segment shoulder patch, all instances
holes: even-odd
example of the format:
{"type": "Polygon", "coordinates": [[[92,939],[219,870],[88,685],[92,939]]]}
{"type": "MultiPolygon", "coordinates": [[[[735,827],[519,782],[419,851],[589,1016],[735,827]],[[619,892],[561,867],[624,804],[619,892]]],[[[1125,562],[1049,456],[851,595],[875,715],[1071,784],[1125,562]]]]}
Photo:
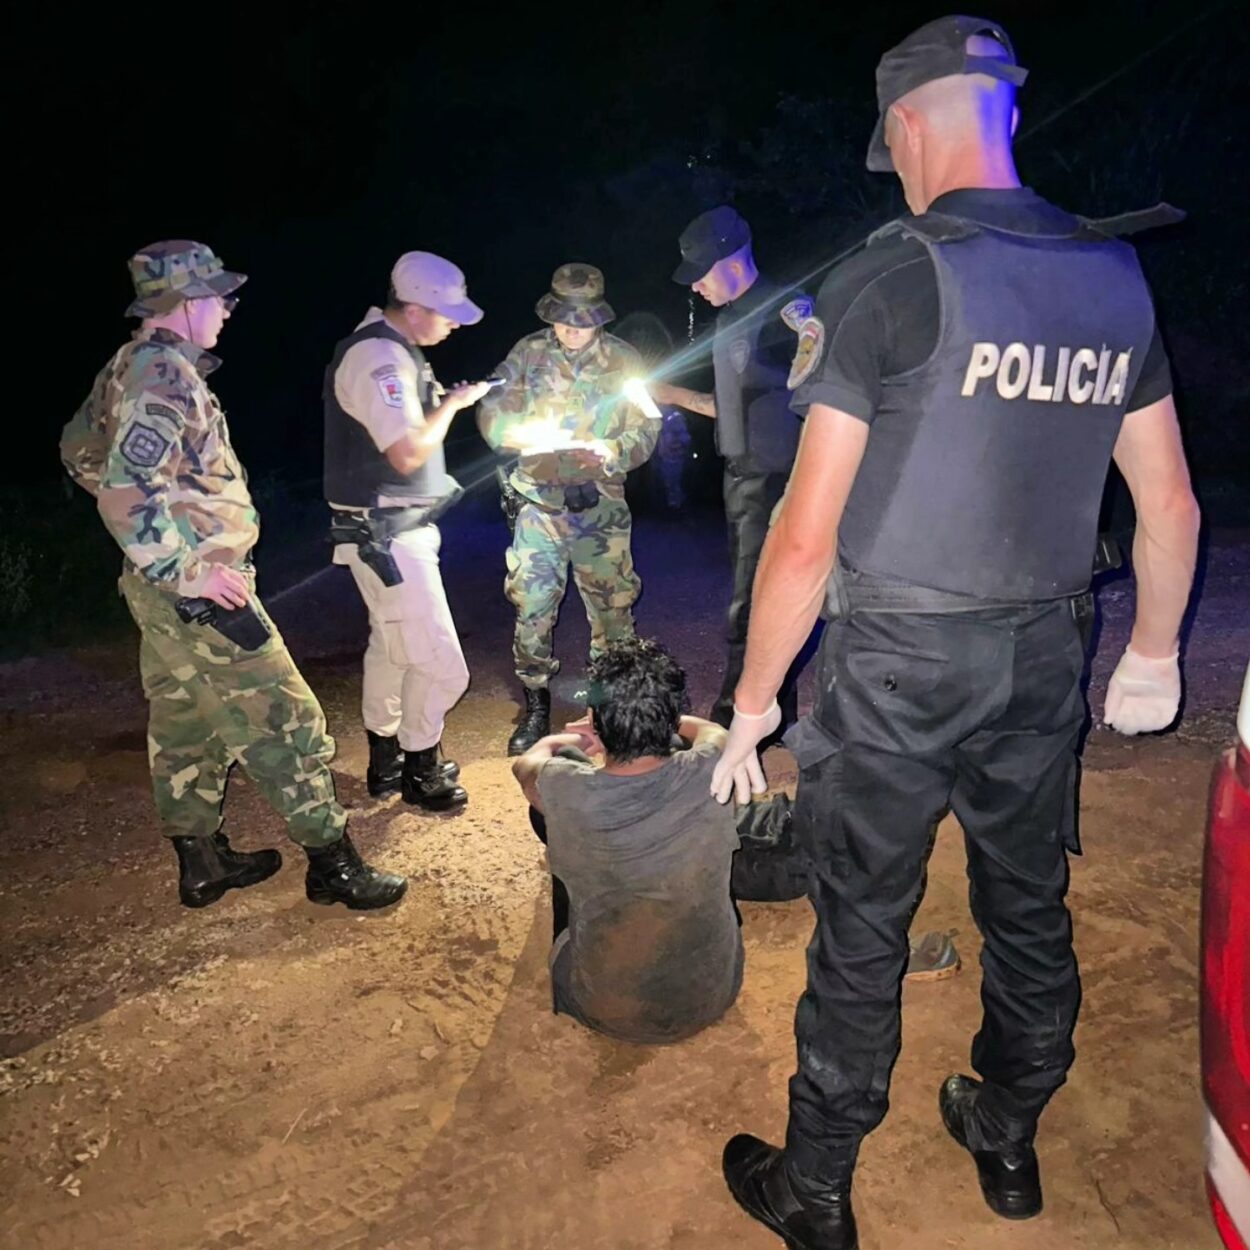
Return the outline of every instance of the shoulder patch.
{"type": "Polygon", "coordinates": [[[164,404],[153,402],[149,402],[144,405],[144,410],[147,415],[157,417],[161,417],[176,422],[180,421],[180,414],[174,409],[164,404]]]}
{"type": "Polygon", "coordinates": [[[805,295],[800,295],[788,303],[781,309],[780,316],[783,322],[792,330],[797,332],[803,321],[812,316],[814,311],[812,299],[805,295]]]}
{"type": "Polygon", "coordinates": [[[373,369],[370,374],[371,378],[377,381],[381,381],[388,377],[398,376],[398,368],[393,364],[386,364],[373,369]]]}
{"type": "Polygon", "coordinates": [[[170,440],[153,428],[140,422],[133,422],[119,447],[124,458],[139,468],[150,469],[157,467],[165,458],[171,446],[170,440]]]}
{"type": "Polygon", "coordinates": [[[787,381],[788,389],[793,390],[802,384],[812,373],[822,357],[825,339],[825,327],[819,317],[810,316],[801,322],[798,328],[798,342],[787,381]]]}
{"type": "Polygon", "coordinates": [[[404,388],[402,379],[398,376],[398,370],[391,368],[388,370],[379,370],[374,372],[373,376],[383,401],[388,406],[394,408],[404,408],[404,388]]]}

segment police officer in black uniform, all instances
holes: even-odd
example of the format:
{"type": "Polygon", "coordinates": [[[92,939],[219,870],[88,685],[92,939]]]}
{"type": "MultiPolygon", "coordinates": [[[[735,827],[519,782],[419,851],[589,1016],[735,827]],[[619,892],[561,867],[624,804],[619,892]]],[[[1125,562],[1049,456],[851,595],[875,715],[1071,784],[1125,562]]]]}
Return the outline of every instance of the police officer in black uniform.
{"type": "MultiPolygon", "coordinates": [[[[716,420],[716,448],[724,460],[724,506],[728,524],[733,583],[728,622],[729,651],[722,687],[708,718],[728,728],[733,714],[733,696],[744,660],[754,577],[772,513],[782,496],[798,445],[800,423],[790,408],[786,383],[794,348],[794,333],[782,316],[783,306],[792,311],[808,301],[799,293],[790,293],[756,269],[749,225],[731,206],[718,206],[693,219],[679,238],[682,261],[672,278],[691,288],[718,309],[713,341],[714,395],[658,382],[651,389],[657,403],[673,404],[716,420]]],[[[796,665],[779,694],[783,730],[797,719],[796,665]]]]}
{"type": "Polygon", "coordinates": [[[880,115],[868,167],[898,172],[911,211],[830,275],[800,336],[792,378],[797,408],[807,413],[797,464],[761,559],[747,658],[729,740],[713,783],[719,798],[762,788],[753,747],[779,720],[774,692],[818,613],[832,572],[832,618],[821,644],[820,704],[794,735],[801,793],[814,807],[812,898],[818,919],[795,1023],[798,1058],[784,1150],[743,1133],[726,1144],[722,1168],[736,1201],[793,1247],[852,1250],[857,1244],[849,1191],[860,1140],[884,1118],[900,1032],[900,982],[932,828],[949,806],[965,830],[973,916],[983,936],[983,1022],[970,1056],[981,1079],[953,1075],[940,1087],[940,1113],[950,1135],[973,1156],[986,1202],[1001,1216],[1024,1219],[1041,1211],[1042,1193],[1033,1142],[1039,1116],[1069,1070],[1080,989],[1067,907],[1068,853],[1076,851],[1077,740],[1085,713],[1081,684],[1083,653],[1072,603],[1088,587],[1102,484],[1112,455],[1130,487],[1139,522],[1132,553],[1139,595],[1132,639],[1108,691],[1106,722],[1126,733],[1164,728],[1176,715],[1180,691],[1176,640],[1192,583],[1198,524],[1150,294],[1132,248],[1020,186],[1011,154],[1015,89],[1025,79],[1005,32],[991,21],[952,16],[929,23],[883,57],[877,72],[880,115]]]}

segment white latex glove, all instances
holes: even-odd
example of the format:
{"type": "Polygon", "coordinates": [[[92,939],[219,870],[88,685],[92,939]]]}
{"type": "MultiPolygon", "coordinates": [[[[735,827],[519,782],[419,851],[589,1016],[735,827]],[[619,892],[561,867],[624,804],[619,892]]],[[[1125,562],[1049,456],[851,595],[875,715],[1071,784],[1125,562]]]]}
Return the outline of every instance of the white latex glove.
{"type": "Polygon", "coordinates": [[[746,714],[735,707],[727,741],[713,772],[711,792],[718,801],[724,805],[734,793],[738,804],[749,803],[752,793],[763,793],[767,787],[757,752],[758,743],[776,730],[781,720],[781,712],[776,699],[762,714],[746,714]]]}
{"type": "Polygon", "coordinates": [[[1165,659],[1147,658],[1127,647],[1109,682],[1104,709],[1104,723],[1119,733],[1130,735],[1161,730],[1171,724],[1177,714],[1181,693],[1181,679],[1177,653],[1165,659]]]}

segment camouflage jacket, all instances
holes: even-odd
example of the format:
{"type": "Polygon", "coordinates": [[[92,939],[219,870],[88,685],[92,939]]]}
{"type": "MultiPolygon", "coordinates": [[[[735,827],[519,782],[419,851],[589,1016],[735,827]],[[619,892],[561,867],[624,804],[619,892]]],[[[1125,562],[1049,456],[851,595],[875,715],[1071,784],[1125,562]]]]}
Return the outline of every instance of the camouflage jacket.
{"type": "Polygon", "coordinates": [[[204,379],[220,362],[216,357],[167,330],[141,330],[119,350],[97,376],[90,394],[64,429],[60,446],[63,465],[75,482],[96,497],[99,514],[131,564],[156,585],[189,596],[199,595],[213,562],[240,568],[259,537],[259,523],[241,466],[230,443],[225,415],[204,379]]]}
{"type": "Polygon", "coordinates": [[[553,330],[545,329],[527,336],[515,345],[498,372],[510,382],[488,394],[479,404],[478,421],[482,435],[495,451],[521,452],[536,437],[538,446],[601,439],[610,454],[605,469],[594,471],[578,467],[567,454],[522,454],[509,480],[523,497],[547,507],[563,507],[565,486],[594,480],[605,497],[623,499],[626,473],[645,462],[653,451],[661,424],[650,419],[620,395],[627,379],[644,374],[640,357],[629,344],[602,331],[583,351],[571,356],[561,346],[553,330]]]}

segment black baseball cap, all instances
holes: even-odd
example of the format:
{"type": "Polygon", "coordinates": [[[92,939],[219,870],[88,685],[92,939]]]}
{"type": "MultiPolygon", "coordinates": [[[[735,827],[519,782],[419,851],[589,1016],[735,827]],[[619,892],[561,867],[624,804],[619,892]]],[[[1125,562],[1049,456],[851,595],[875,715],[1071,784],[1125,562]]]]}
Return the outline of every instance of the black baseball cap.
{"type": "Polygon", "coordinates": [[[964,74],[984,74],[1020,86],[1025,80],[1028,71],[1017,64],[1013,47],[1004,29],[993,21],[974,17],[953,15],[934,20],[921,27],[883,55],[876,68],[876,82],[879,116],[870,142],[866,167],[873,172],[893,172],[894,165],[884,138],[885,117],[889,107],[914,89],[937,79],[964,74]],[[969,55],[966,48],[967,39],[975,35],[985,35],[998,41],[1007,53],[1005,58],[969,55]]]}
{"type": "Polygon", "coordinates": [[[673,274],[673,281],[688,286],[699,280],[719,261],[734,254],[752,242],[750,226],[735,209],[727,205],[722,205],[703,213],[690,222],[679,238],[679,245],[683,260],[673,274]]]}

